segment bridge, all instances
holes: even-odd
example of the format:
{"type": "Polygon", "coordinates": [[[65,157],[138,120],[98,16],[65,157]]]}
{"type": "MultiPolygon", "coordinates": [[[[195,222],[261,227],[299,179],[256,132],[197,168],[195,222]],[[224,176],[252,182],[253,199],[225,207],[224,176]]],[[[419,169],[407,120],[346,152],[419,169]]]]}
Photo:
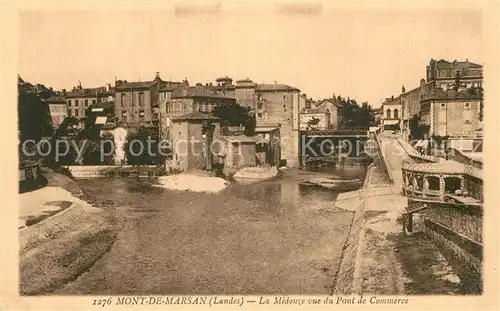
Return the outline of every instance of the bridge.
{"type": "Polygon", "coordinates": [[[299,159],[301,166],[305,168],[311,166],[332,165],[350,163],[365,163],[366,156],[364,152],[364,147],[365,143],[369,138],[369,127],[353,127],[327,130],[305,130],[300,132],[300,142],[299,159]]]}

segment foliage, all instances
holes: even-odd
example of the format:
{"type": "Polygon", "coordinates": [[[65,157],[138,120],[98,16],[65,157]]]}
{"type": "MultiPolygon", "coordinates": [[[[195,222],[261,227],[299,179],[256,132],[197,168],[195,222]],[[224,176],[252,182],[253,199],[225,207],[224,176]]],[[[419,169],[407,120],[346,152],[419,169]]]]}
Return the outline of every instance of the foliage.
{"type": "Polygon", "coordinates": [[[308,119],[307,126],[310,127],[314,127],[318,126],[319,122],[320,124],[320,119],[315,117],[314,117],[309,120],[308,119]]]}
{"type": "Polygon", "coordinates": [[[58,138],[72,136],[72,134],[76,133],[75,127],[78,125],[79,121],[76,117],[70,116],[72,117],[66,117],[61,123],[57,129],[55,135],[58,138]]]}
{"type": "Polygon", "coordinates": [[[348,98],[346,99],[339,96],[337,100],[339,101],[341,105],[340,112],[342,117],[340,127],[367,127],[375,123],[375,115],[372,107],[366,102],[362,102],[361,106],[357,104],[356,100],[348,98]]]}
{"type": "Polygon", "coordinates": [[[257,124],[256,118],[256,114],[253,112],[249,112],[247,120],[245,126],[245,135],[250,136],[251,136],[255,135],[256,124],[257,124]]]}
{"type": "Polygon", "coordinates": [[[48,104],[37,95],[19,86],[18,87],[18,125],[19,137],[22,142],[30,139],[38,141],[45,136],[52,136],[52,121],[48,104]]]}
{"type": "Polygon", "coordinates": [[[160,140],[157,132],[140,126],[136,132],[129,132],[127,136],[127,140],[123,147],[128,164],[135,165],[149,165],[160,164],[164,162],[165,158],[160,152],[159,148],[160,146],[160,140]]]}
{"type": "Polygon", "coordinates": [[[238,104],[232,104],[230,105],[220,105],[216,107],[213,111],[213,115],[221,119],[222,126],[235,126],[247,124],[249,117],[250,107],[244,107],[238,104]]]}
{"type": "Polygon", "coordinates": [[[409,120],[409,124],[410,134],[412,139],[422,139],[423,137],[422,129],[421,128],[419,124],[421,119],[420,114],[416,114],[412,116],[413,117],[409,120]]]}

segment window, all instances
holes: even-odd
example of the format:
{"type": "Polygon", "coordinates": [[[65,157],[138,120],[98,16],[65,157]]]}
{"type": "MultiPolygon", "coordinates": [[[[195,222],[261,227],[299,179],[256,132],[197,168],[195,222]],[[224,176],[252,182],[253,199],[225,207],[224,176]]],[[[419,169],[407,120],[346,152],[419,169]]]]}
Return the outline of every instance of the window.
{"type": "Polygon", "coordinates": [[[441,103],[440,106],[441,110],[442,109],[446,108],[446,104],[445,103],[441,103]]]}
{"type": "Polygon", "coordinates": [[[88,101],[89,100],[85,99],[85,107],[88,107],[88,101]]]}
{"type": "Polygon", "coordinates": [[[258,118],[262,118],[262,113],[258,113],[257,116],[258,118]]]}
{"type": "Polygon", "coordinates": [[[94,105],[96,104],[96,100],[94,98],[92,101],[93,106],[94,105]]]}
{"type": "Polygon", "coordinates": [[[72,116],[72,112],[71,109],[68,109],[68,117],[71,117],[72,116]]]}
{"type": "Polygon", "coordinates": [[[80,111],[76,110],[73,112],[75,113],[75,117],[78,117],[79,116],[79,112],[80,111]]]}
{"type": "Polygon", "coordinates": [[[387,119],[391,119],[391,110],[389,109],[386,110],[386,115],[387,119]]]}
{"type": "Polygon", "coordinates": [[[284,99],[286,100],[286,95],[284,95],[283,98],[284,99]]]}
{"type": "Polygon", "coordinates": [[[398,113],[398,109],[394,109],[394,118],[398,119],[397,118],[399,117],[398,113]]]}
{"type": "Polygon", "coordinates": [[[124,107],[125,105],[125,95],[126,94],[122,93],[120,99],[121,107],[124,107]]]}
{"type": "Polygon", "coordinates": [[[143,110],[142,109],[139,113],[139,119],[140,121],[144,121],[145,119],[145,115],[143,110]]]}
{"type": "Polygon", "coordinates": [[[67,100],[68,106],[71,106],[71,100],[67,100]]]}
{"type": "Polygon", "coordinates": [[[139,106],[142,106],[140,107],[144,106],[144,93],[142,92],[140,93],[139,94],[139,106]]]}
{"type": "Polygon", "coordinates": [[[78,107],[79,105],[79,101],[75,99],[74,102],[75,107],[78,107]]]}
{"type": "Polygon", "coordinates": [[[469,103],[465,103],[465,109],[470,109],[471,108],[471,104],[469,103]]]}

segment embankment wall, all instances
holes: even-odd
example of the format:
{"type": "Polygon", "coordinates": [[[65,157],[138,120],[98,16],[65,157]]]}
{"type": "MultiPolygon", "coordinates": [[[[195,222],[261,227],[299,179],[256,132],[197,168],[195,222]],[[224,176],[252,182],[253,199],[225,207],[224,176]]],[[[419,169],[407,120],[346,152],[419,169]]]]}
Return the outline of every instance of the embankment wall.
{"type": "Polygon", "coordinates": [[[483,275],[482,267],[483,253],[482,237],[483,219],[483,214],[482,207],[477,207],[461,205],[445,204],[434,203],[429,205],[426,211],[426,218],[424,222],[424,234],[429,239],[437,246],[450,263],[457,271],[463,282],[467,283],[469,287],[475,287],[477,292],[481,292],[483,275]]]}
{"type": "MultiPolygon", "coordinates": [[[[365,215],[365,199],[358,200],[358,198],[353,199],[353,204],[358,204],[358,205],[354,213],[350,229],[347,234],[345,240],[340,261],[339,267],[337,271],[332,289],[331,294],[342,294],[346,295],[355,293],[357,286],[355,285],[356,275],[356,271],[359,271],[360,254],[364,231],[365,215]]],[[[363,188],[368,187],[373,169],[375,169],[375,165],[372,164],[368,167],[363,186],[363,188]]],[[[359,194],[363,196],[363,191],[358,191],[359,194]]]]}

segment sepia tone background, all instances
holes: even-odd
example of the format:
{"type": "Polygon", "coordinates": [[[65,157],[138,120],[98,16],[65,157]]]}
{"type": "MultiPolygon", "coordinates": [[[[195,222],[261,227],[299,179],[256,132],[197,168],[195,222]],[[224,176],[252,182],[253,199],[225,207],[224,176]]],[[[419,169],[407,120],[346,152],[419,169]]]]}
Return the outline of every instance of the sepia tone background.
{"type": "MultiPolygon", "coordinates": [[[[409,306],[386,306],[382,308],[447,309],[459,305],[464,309],[490,309],[498,299],[498,205],[496,167],[498,156],[498,120],[499,84],[498,5],[485,2],[453,2],[434,4],[424,1],[408,4],[393,2],[324,2],[319,7],[314,1],[300,2],[304,7],[290,15],[289,1],[266,4],[259,2],[232,3],[222,1],[219,8],[207,13],[206,6],[214,7],[212,2],[197,2],[200,10],[192,16],[179,16],[169,21],[174,15],[174,4],[154,2],[139,3],[129,2],[101,3],[87,1],[71,4],[67,2],[31,2],[0,3],[2,18],[2,56],[0,79],[0,90],[4,100],[2,110],[5,122],[2,133],[2,140],[6,146],[15,144],[16,130],[16,77],[19,72],[28,80],[37,80],[59,87],[68,87],[76,82],[66,80],[76,71],[90,84],[103,84],[113,80],[113,75],[148,79],[156,70],[171,75],[173,80],[184,78],[185,68],[197,68],[188,73],[188,79],[196,81],[227,74],[240,79],[239,72],[258,81],[274,75],[277,80],[290,80],[308,90],[312,96],[329,96],[325,92],[334,84],[340,93],[356,95],[362,90],[370,104],[378,106],[377,92],[387,94],[403,85],[421,79],[423,64],[412,60],[417,55],[425,54],[431,57],[444,49],[449,51],[450,59],[466,56],[485,64],[486,116],[486,134],[485,155],[487,166],[485,226],[485,294],[481,297],[410,297],[409,306]],[[140,57],[133,66],[127,62],[132,56],[126,47],[142,41],[149,57],[140,57]],[[94,40],[84,41],[85,48],[79,49],[70,43],[80,38],[78,23],[87,23],[86,32],[96,33],[94,40]],[[385,69],[391,62],[401,64],[401,74],[393,77],[385,69]],[[458,42],[444,46],[435,43],[429,36],[450,36],[449,42],[458,42]],[[270,49],[262,50],[243,43],[254,36],[260,45],[268,45],[270,49]],[[352,38],[347,46],[336,45],[334,40],[325,40],[334,36],[352,38]],[[377,25],[371,18],[373,11],[387,17],[387,23],[377,25]],[[116,67],[105,65],[107,59],[123,57],[124,67],[115,61],[116,67]],[[30,41],[50,39],[38,49],[30,49],[30,41]],[[447,28],[440,28],[431,22],[441,15],[447,28]],[[194,53],[206,53],[206,61],[192,61],[194,53]],[[82,55],[82,62],[74,63],[64,55],[82,55]],[[471,41],[467,50],[457,49],[460,40],[471,41]],[[353,65],[342,60],[347,56],[361,61],[353,65]],[[175,59],[169,67],[161,67],[166,57],[175,59]],[[196,50],[188,48],[193,40],[198,40],[200,49],[196,50]],[[411,43],[412,49],[392,43],[396,41],[411,43]],[[367,76],[372,83],[361,83],[360,75],[367,76]],[[50,14],[51,19],[42,23],[50,10],[61,10],[50,14]],[[282,49],[293,49],[284,60],[282,49]],[[147,21],[149,16],[157,16],[157,23],[147,21]],[[139,36],[145,29],[150,31],[150,36],[139,36]],[[240,27],[254,20],[252,28],[240,27]],[[477,28],[482,34],[482,40],[477,40],[477,28]],[[180,27],[186,31],[181,34],[174,30],[180,27]],[[106,77],[107,81],[100,81],[93,77],[106,77]],[[135,22],[122,24],[128,17],[135,22]],[[98,29],[109,35],[98,36],[98,29]],[[211,32],[219,32],[214,36],[203,36],[211,32]],[[234,34],[233,28],[239,29],[241,34],[234,34]],[[478,12],[482,12],[482,20],[476,17],[478,12]],[[421,51],[414,49],[416,41],[421,51]],[[212,56],[223,54],[220,60],[212,56]],[[158,40],[164,32],[165,40],[158,40]],[[165,56],[165,49],[173,52],[165,56]],[[60,70],[60,74],[54,75],[54,70],[60,70]],[[39,58],[48,60],[40,64],[39,58]]],[[[17,225],[17,194],[16,171],[17,156],[14,148],[2,148],[2,208],[2,294],[0,309],[91,309],[92,297],[36,298],[18,298],[17,225]]],[[[318,308],[359,308],[363,306],[323,306],[318,308]]],[[[266,307],[289,309],[289,306],[271,306],[266,307]]]]}

